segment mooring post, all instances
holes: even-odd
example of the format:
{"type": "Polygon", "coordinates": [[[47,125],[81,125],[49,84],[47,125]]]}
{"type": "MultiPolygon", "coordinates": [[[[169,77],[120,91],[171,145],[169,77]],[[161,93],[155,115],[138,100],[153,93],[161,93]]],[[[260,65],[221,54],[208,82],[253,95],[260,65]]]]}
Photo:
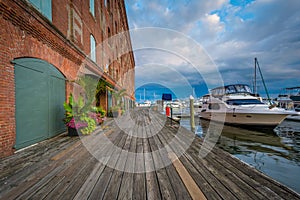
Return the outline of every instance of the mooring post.
{"type": "Polygon", "coordinates": [[[195,131],[195,127],[194,114],[194,98],[191,94],[190,97],[190,119],[191,131],[193,132],[195,131]]]}

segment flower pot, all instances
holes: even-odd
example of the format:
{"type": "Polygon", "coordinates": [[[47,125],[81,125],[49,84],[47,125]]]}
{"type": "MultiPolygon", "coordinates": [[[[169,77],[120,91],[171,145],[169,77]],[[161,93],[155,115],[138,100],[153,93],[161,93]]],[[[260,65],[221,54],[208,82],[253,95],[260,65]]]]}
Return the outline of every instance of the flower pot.
{"type": "Polygon", "coordinates": [[[68,136],[78,136],[79,135],[78,132],[81,132],[75,128],[68,127],[68,136]]]}
{"type": "Polygon", "coordinates": [[[113,111],[112,114],[113,114],[113,118],[118,118],[119,116],[119,111],[113,111]]]}

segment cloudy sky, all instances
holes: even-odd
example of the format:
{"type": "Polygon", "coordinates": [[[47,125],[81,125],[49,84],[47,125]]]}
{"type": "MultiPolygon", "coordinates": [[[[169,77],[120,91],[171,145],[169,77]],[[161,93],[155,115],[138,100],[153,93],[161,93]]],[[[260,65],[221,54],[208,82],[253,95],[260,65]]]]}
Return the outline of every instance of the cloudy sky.
{"type": "MultiPolygon", "coordinates": [[[[271,96],[276,97],[283,87],[300,86],[300,1],[295,0],[163,0],[125,0],[129,25],[132,32],[131,36],[134,50],[136,65],[136,97],[138,101],[141,97],[141,90],[144,94],[143,85],[159,84],[163,88],[169,88],[180,98],[194,93],[199,96],[207,93],[207,89],[217,86],[221,83],[227,84],[240,83],[253,84],[254,58],[257,57],[268,88],[271,96]],[[199,59],[194,57],[199,54],[199,59]]],[[[258,83],[259,87],[259,92],[263,97],[265,94],[262,83],[258,83]]],[[[151,91],[149,95],[157,96],[160,92],[151,91]]]]}

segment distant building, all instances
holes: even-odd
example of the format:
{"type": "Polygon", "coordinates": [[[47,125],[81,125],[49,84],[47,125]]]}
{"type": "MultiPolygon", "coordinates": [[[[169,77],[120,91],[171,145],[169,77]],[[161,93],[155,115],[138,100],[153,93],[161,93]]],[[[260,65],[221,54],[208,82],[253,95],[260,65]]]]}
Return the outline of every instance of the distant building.
{"type": "Polygon", "coordinates": [[[100,98],[100,104],[103,108],[107,109],[114,104],[112,99],[111,90],[125,88],[128,95],[125,101],[127,108],[134,104],[134,69],[135,65],[129,33],[112,40],[113,36],[128,30],[128,26],[124,0],[6,0],[0,2],[0,22],[1,26],[0,41],[0,135],[0,157],[11,155],[16,150],[51,137],[65,131],[63,122],[64,112],[62,105],[74,88],[74,82],[80,74],[89,74],[104,81],[108,86],[100,98]]]}

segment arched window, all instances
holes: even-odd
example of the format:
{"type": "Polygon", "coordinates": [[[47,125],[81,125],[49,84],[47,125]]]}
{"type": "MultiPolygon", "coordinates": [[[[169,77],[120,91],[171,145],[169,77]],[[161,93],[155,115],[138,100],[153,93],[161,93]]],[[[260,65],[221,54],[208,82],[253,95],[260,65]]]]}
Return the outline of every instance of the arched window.
{"type": "Polygon", "coordinates": [[[90,55],[91,61],[92,59],[95,63],[96,61],[96,42],[94,37],[92,36],[94,35],[90,35],[90,55]]]}

